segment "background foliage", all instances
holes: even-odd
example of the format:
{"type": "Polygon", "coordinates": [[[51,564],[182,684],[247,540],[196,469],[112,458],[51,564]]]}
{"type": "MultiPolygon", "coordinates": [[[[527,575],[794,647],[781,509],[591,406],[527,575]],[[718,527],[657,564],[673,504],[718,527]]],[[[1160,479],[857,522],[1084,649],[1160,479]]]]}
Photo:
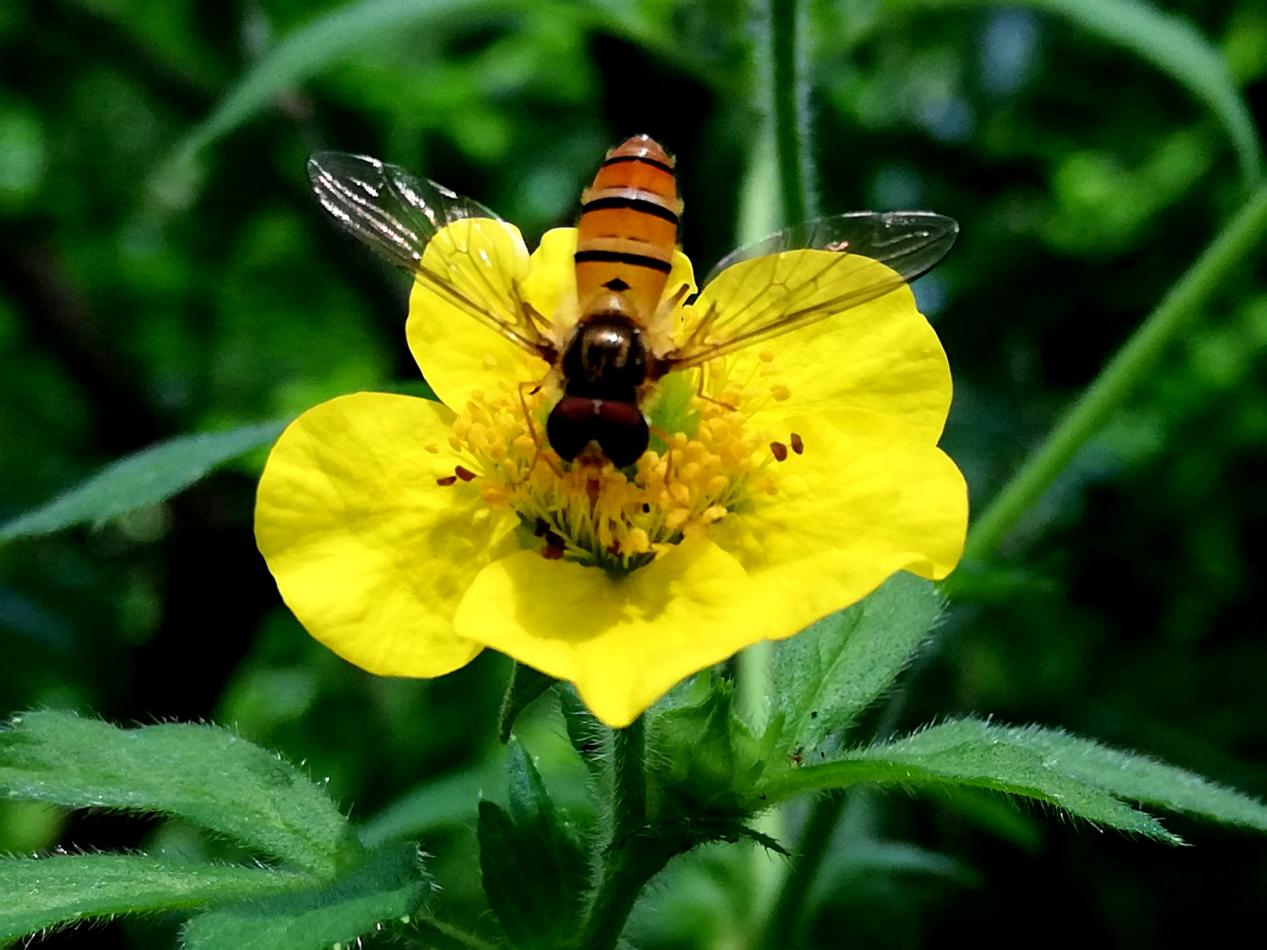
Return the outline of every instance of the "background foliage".
{"type": "MultiPolygon", "coordinates": [[[[417,384],[402,335],[405,287],[320,220],[302,177],[305,156],[320,146],[371,153],[401,163],[487,204],[534,236],[569,219],[604,147],[645,130],[678,154],[687,209],[684,245],[703,270],[734,244],[755,116],[746,3],[393,2],[10,0],[0,13],[0,524],[119,457],[172,435],[278,420],[338,392],[417,384]]],[[[1077,3],[889,2],[811,4],[812,156],[824,211],[927,206],[960,219],[964,236],[948,262],[916,288],[950,355],[958,390],[944,445],[965,471],[979,509],[1244,200],[1267,111],[1267,9],[1260,3],[1171,0],[1136,33],[1088,28],[1077,3]],[[1250,104],[1247,118],[1200,89],[1203,62],[1173,36],[1191,23],[1250,104]]],[[[974,711],[1054,726],[1147,752],[1245,790],[1267,795],[1263,532],[1267,525],[1267,279],[1248,267],[1217,294],[1179,345],[1012,537],[998,562],[964,576],[933,652],[914,670],[895,729],[974,711]]],[[[92,528],[0,546],[0,711],[71,707],[123,722],[214,719],[306,766],[377,840],[419,834],[445,887],[432,906],[478,931],[489,919],[475,876],[475,798],[503,787],[495,715],[508,664],[492,654],[439,682],[382,681],[349,667],[311,641],[282,607],[250,535],[250,510],[260,457],[250,455],[176,499],[92,528]]],[[[1104,943],[1156,945],[1215,916],[1261,927],[1267,860],[1257,839],[1171,821],[1198,848],[1170,849],[1066,825],[985,796],[912,801],[899,794],[851,800],[805,923],[821,945],[918,946],[956,937],[989,946],[1033,931],[1104,943]]],[[[679,861],[642,902],[629,935],[641,947],[724,946],[761,853],[706,850],[679,861]]],[[[218,849],[183,826],[0,801],[0,850],[168,848],[195,855],[218,849]]],[[[518,729],[558,800],[578,802],[583,779],[554,723],[540,711],[518,729]]],[[[159,917],[46,937],[39,945],[162,946],[173,925],[159,917]]]]}

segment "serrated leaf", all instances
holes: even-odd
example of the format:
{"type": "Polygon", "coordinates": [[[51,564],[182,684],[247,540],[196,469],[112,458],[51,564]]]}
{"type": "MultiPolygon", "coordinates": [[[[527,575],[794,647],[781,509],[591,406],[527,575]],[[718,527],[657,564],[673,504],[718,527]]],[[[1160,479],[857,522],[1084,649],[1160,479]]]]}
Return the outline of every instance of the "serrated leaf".
{"type": "Polygon", "coordinates": [[[0,858],[0,940],[12,939],[54,926],[128,913],[185,910],[209,904],[241,900],[247,897],[284,892],[312,884],[308,875],[252,868],[168,861],[140,855],[85,854],[29,858],[0,858]]]}
{"type": "Polygon", "coordinates": [[[74,808],[99,807],[177,816],[314,874],[328,878],[347,863],[360,860],[361,851],[346,822],[326,793],[283,759],[223,729],[205,725],[165,724],[127,730],[65,712],[41,711],[16,716],[0,732],[0,795],[11,798],[44,801],[74,808]]]}
{"type": "Polygon", "coordinates": [[[416,845],[392,844],[372,853],[366,863],[344,878],[326,886],[271,897],[203,913],[189,922],[182,933],[182,946],[188,950],[323,950],[335,944],[354,945],[357,938],[375,930],[383,921],[398,921],[421,911],[434,888],[430,877],[422,870],[416,845]]]}
{"type": "Polygon", "coordinates": [[[490,904],[514,946],[522,948],[556,948],[575,939],[581,928],[582,900],[590,885],[590,867],[572,826],[550,800],[539,774],[520,743],[510,744],[509,809],[487,801],[480,802],[478,836],[484,888],[490,904]]]}
{"type": "Polygon", "coordinates": [[[810,758],[827,735],[844,730],[891,685],[929,635],[942,610],[943,602],[931,583],[908,574],[897,574],[860,603],[824,619],[801,633],[777,644],[773,663],[774,689],[781,718],[780,738],[785,754],[810,758]]]}
{"type": "Polygon", "coordinates": [[[55,499],[0,526],[0,544],[19,538],[48,534],[81,524],[102,522],[163,501],[193,484],[215,468],[255,448],[273,442],[285,427],[287,421],[275,421],[217,433],[189,435],[163,442],[115,462],[55,499]]]}
{"type": "Polygon", "coordinates": [[[949,7],[992,6],[1027,6],[1060,16],[1104,40],[1127,49],[1171,76],[1211,110],[1225,129],[1237,153],[1243,177],[1248,184],[1257,181],[1261,167],[1261,148],[1250,111],[1219,51],[1186,19],[1167,13],[1139,0],[1020,0],[899,0],[889,0],[891,6],[949,7]]]}
{"type": "Polygon", "coordinates": [[[1008,729],[977,720],[961,720],[935,726],[896,741],[841,753],[825,764],[783,769],[782,773],[769,776],[761,789],[770,801],[778,801],[806,791],[847,787],[867,783],[923,788],[966,786],[989,789],[1039,801],[1091,822],[1180,844],[1180,840],[1152,817],[1124,803],[1111,785],[1101,785],[1072,773],[1043,749],[1041,741],[1031,741],[1031,735],[1045,730],[1008,729]]]}
{"type": "Polygon", "coordinates": [[[1245,794],[1210,781],[1190,771],[1166,764],[1139,753],[1122,751],[1058,730],[1035,727],[1003,727],[969,719],[962,725],[965,732],[975,729],[981,734],[1026,748],[1042,756],[1044,766],[1105,789],[1121,799],[1173,812],[1183,813],[1226,824],[1267,832],[1267,805],[1245,794]]]}

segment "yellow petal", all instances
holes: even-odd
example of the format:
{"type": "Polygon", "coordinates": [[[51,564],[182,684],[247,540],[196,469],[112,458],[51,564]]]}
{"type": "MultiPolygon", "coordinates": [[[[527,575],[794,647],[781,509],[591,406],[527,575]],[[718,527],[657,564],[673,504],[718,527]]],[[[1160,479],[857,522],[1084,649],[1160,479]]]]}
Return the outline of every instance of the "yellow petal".
{"type": "Polygon", "coordinates": [[[509,529],[506,516],[496,514],[478,499],[478,480],[441,487],[436,480],[453,473],[454,462],[446,451],[431,453],[427,446],[444,446],[453,414],[439,404],[409,397],[362,392],[334,399],[308,410],[287,428],[271,452],[258,489],[255,524],[257,542],[284,600],[308,631],[337,654],[370,672],[387,675],[434,677],[461,667],[478,653],[481,645],[455,634],[451,617],[475,574],[491,559],[493,546],[509,529]]]}
{"type": "Polygon", "coordinates": [[[577,238],[575,228],[557,228],[546,232],[536,250],[532,253],[527,274],[522,283],[522,291],[525,299],[536,311],[549,320],[557,335],[556,343],[562,344],[564,335],[577,323],[577,299],[574,259],[577,238]]]}
{"type": "MultiPolygon", "coordinates": [[[[953,390],[946,356],[932,327],[916,307],[913,295],[905,284],[882,297],[740,351],[727,360],[730,379],[746,380],[762,368],[761,352],[773,353],[773,375],[758,377],[763,386],[785,385],[790,397],[753,414],[757,427],[790,411],[798,414],[850,407],[894,416],[921,434],[926,442],[935,442],[943,429],[953,390]]],[[[721,314],[741,314],[755,302],[786,292],[792,309],[813,308],[861,288],[895,276],[887,266],[861,256],[844,257],[829,251],[805,250],[769,255],[728,268],[706,287],[688,315],[688,322],[715,304],[721,314]],[[819,273],[834,260],[821,285],[809,290],[804,278],[819,273]]]]}
{"type": "Polygon", "coordinates": [[[688,540],[658,560],[618,580],[595,568],[543,558],[539,553],[523,551],[492,563],[481,572],[464,597],[454,621],[460,632],[554,677],[572,681],[594,714],[613,727],[624,727],[679,680],[770,634],[777,617],[753,613],[743,602],[744,574],[736,561],[706,538],[688,540]]]}
{"type": "MultiPolygon", "coordinates": [[[[510,383],[540,378],[546,371],[545,363],[460,308],[422,279],[413,284],[406,330],[409,347],[427,382],[446,405],[461,409],[477,390],[492,391],[503,381],[510,383]]],[[[519,232],[513,225],[491,219],[460,219],[439,230],[424,250],[422,266],[493,316],[516,327],[522,325],[517,284],[529,271],[529,255],[519,232]]]]}
{"type": "Polygon", "coordinates": [[[836,410],[790,420],[787,445],[794,431],[804,444],[803,456],[790,451],[785,462],[770,464],[778,482],[774,496],[754,495],[749,504],[712,527],[709,537],[738,559],[748,573],[746,597],[776,607],[784,625],[777,637],[789,636],[818,619],[862,599],[898,569],[932,579],[941,579],[953,569],[962,554],[968,515],[966,486],[960,471],[941,450],[926,443],[924,436],[887,416],[855,410],[836,410]]]}

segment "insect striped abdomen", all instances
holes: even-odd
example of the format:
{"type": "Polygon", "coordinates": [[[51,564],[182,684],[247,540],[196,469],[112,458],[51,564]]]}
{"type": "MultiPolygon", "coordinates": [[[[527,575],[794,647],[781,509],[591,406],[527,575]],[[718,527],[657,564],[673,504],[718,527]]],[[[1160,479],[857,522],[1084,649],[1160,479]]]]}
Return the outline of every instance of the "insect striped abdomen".
{"type": "Polygon", "coordinates": [[[655,142],[645,135],[633,137],[609,151],[592,184],[583,194],[576,257],[578,301],[584,314],[593,302],[614,292],[624,295],[637,313],[649,315],[654,312],[664,287],[676,244],[678,223],[682,205],[678,196],[672,158],[655,142]]]}

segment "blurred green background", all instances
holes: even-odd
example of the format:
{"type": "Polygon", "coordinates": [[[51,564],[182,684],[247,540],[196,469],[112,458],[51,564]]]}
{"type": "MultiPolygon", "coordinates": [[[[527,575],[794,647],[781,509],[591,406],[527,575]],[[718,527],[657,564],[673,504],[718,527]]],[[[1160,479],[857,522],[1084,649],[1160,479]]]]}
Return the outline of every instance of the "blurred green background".
{"type": "MultiPolygon", "coordinates": [[[[370,153],[407,166],[495,209],[530,238],[569,221],[604,148],[633,133],[650,132],[678,156],[687,213],[682,242],[702,273],[732,246],[759,122],[751,56],[754,17],[744,3],[302,2],[295,0],[5,0],[0,14],[0,522],[45,500],[112,459],[169,436],[286,416],[337,393],[417,382],[403,338],[405,285],[322,219],[306,188],[304,158],[319,147],[370,153]],[[243,75],[278,64],[294,70],[261,107],[201,126],[243,75]]],[[[1218,120],[1154,63],[1041,10],[988,3],[810,3],[813,153],[824,211],[931,207],[962,222],[960,246],[916,291],[950,354],[957,392],[944,445],[965,471],[978,510],[1246,198],[1240,164],[1218,120]]],[[[998,562],[966,581],[935,650],[911,673],[898,729],[968,711],[1056,726],[1153,754],[1262,796],[1267,793],[1267,599],[1261,585],[1267,551],[1267,272],[1243,270],[1009,541],[998,562]]],[[[480,932],[495,927],[479,893],[473,834],[476,794],[501,786],[493,719],[509,665],[493,654],[438,682],[376,680],[316,646],[281,606],[249,527],[258,455],[162,506],[94,529],[0,547],[0,713],[38,706],[88,710],[122,723],[211,718],[302,762],[378,833],[419,835],[443,886],[435,911],[480,932]]],[[[804,924],[808,946],[920,947],[961,939],[982,946],[1078,939],[1097,945],[1161,946],[1216,919],[1267,924],[1267,851],[1252,837],[1171,820],[1198,847],[1178,850],[1106,834],[991,798],[913,800],[899,793],[853,800],[804,924]]],[[[742,946],[753,863],[776,860],[737,846],[682,858],[643,898],[628,937],[638,948],[742,946]]],[[[211,848],[180,827],[0,802],[0,852],[55,848],[211,848]]],[[[1267,3],[1170,0],[1159,6],[1190,21],[1223,58],[1259,126],[1267,122],[1267,3]]],[[[580,798],[557,718],[540,708],[522,730],[565,802],[580,798]]],[[[165,946],[168,922],[123,922],[44,938],[39,946],[165,946]]]]}

